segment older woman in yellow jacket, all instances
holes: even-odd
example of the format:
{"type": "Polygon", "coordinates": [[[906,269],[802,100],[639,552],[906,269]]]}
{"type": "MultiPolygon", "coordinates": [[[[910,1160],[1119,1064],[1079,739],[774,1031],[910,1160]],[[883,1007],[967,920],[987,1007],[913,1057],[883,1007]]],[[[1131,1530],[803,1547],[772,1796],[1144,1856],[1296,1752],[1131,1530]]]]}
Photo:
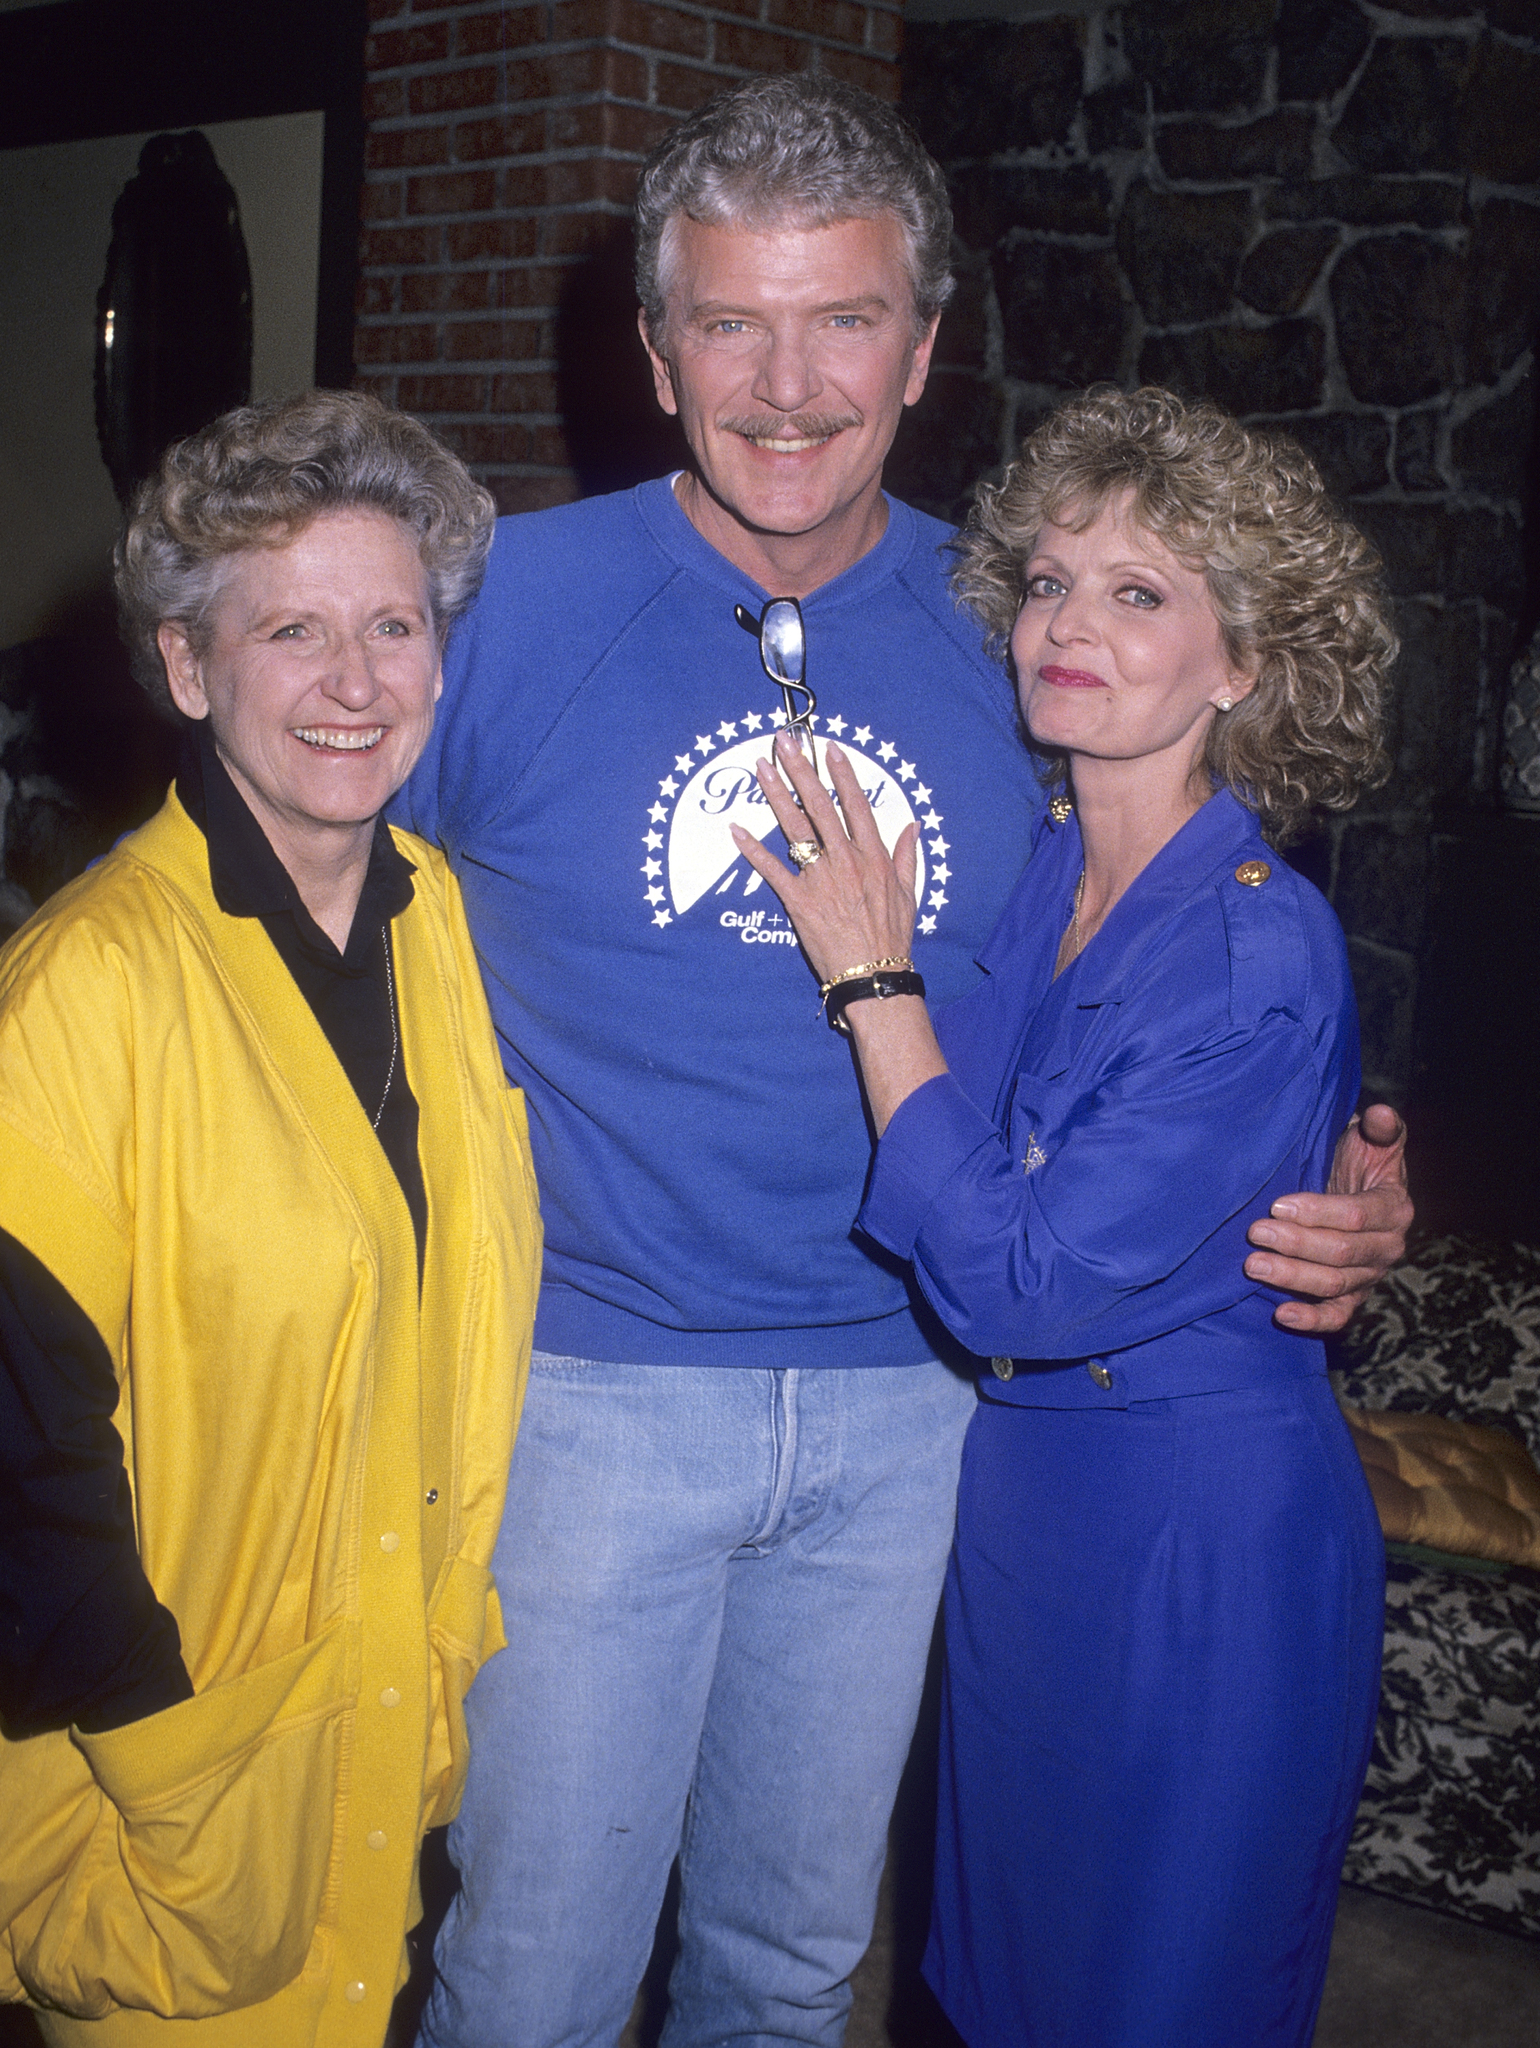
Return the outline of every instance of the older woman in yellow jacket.
{"type": "Polygon", "coordinates": [[[48,2042],[126,2048],[198,2036],[212,2048],[382,2042],[416,1914],[419,1842],[454,1810],[465,1763],[461,1699],[480,1661],[503,1641],[488,1569],[529,1343],[539,1228],[520,1097],[506,1087],[454,881],[440,855],[379,819],[430,732],[445,637],[480,585],[492,503],[423,428],[357,395],[320,393],[232,414],[168,453],[118,548],[119,603],[141,677],[184,716],[190,744],[162,811],[25,925],[0,960],[0,1997],[31,2000],[48,2042]]]}

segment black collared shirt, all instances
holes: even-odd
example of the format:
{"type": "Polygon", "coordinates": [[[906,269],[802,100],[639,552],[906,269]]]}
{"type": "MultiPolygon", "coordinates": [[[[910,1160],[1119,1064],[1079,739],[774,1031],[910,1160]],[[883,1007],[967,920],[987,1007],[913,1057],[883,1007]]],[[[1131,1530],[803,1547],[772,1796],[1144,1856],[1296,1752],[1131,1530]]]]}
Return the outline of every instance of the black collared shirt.
{"type": "Polygon", "coordinates": [[[308,912],[293,881],[225,769],[205,722],[185,750],[176,776],[176,795],[208,841],[211,886],[220,909],[230,916],[258,918],[309,1005],[375,1130],[409,1205],[422,1271],[428,1212],[418,1150],[418,1104],[408,1084],[399,1043],[399,1010],[392,998],[392,971],[387,965],[388,925],[412,900],[414,867],[397,849],[383,818],[376,820],[369,864],[345,949],[341,953],[308,912]]]}

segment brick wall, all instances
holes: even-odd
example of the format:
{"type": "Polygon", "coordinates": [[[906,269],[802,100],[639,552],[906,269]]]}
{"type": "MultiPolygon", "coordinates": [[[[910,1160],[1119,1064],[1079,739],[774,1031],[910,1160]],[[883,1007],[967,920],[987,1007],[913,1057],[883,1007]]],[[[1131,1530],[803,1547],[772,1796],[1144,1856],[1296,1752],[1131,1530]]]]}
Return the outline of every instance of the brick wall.
{"type": "Polygon", "coordinates": [[[360,384],[423,418],[463,455],[508,512],[542,506],[630,480],[670,459],[673,432],[654,405],[635,328],[626,221],[639,160],[672,123],[730,81],[753,73],[808,70],[846,78],[890,99],[897,97],[900,0],[483,0],[373,0],[366,56],[368,133],[356,354],[360,384]]]}

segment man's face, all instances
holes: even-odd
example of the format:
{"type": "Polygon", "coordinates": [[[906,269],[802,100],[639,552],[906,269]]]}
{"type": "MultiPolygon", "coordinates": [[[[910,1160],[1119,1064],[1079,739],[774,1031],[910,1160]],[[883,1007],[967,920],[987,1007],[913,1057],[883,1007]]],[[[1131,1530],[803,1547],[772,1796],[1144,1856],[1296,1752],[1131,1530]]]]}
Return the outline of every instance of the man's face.
{"type": "Polygon", "coordinates": [[[761,232],[712,226],[677,216],[669,265],[666,331],[647,339],[660,405],[678,415],[707,490],[740,524],[766,535],[810,535],[863,515],[878,491],[883,463],[904,407],[920,398],[928,372],[935,321],[916,339],[911,284],[899,221],[887,214],[816,227],[785,226],[761,232]]]}

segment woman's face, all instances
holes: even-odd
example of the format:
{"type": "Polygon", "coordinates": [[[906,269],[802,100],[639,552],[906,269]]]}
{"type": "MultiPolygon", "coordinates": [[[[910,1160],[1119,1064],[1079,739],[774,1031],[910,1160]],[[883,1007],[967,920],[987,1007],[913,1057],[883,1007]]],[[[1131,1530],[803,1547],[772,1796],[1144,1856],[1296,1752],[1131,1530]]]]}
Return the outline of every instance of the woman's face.
{"type": "Polygon", "coordinates": [[[426,577],[415,538],[399,521],[378,511],[351,509],[322,513],[285,546],[248,548],[233,556],[214,604],[209,644],[197,656],[179,626],[162,625],[160,643],[174,700],[188,717],[208,718],[220,757],[282,858],[288,848],[314,850],[318,836],[367,826],[408,776],[429,736],[443,678],[426,577]]]}
{"type": "Polygon", "coordinates": [[[1180,561],[1161,540],[1128,521],[1125,500],[1107,504],[1083,533],[1052,523],[1044,526],[1024,574],[1025,595],[1010,639],[1023,717],[1033,740],[1077,755],[1114,761],[1163,756],[1174,766],[1195,766],[1220,697],[1236,702],[1252,686],[1249,677],[1232,668],[1203,575],[1180,561]]]}

